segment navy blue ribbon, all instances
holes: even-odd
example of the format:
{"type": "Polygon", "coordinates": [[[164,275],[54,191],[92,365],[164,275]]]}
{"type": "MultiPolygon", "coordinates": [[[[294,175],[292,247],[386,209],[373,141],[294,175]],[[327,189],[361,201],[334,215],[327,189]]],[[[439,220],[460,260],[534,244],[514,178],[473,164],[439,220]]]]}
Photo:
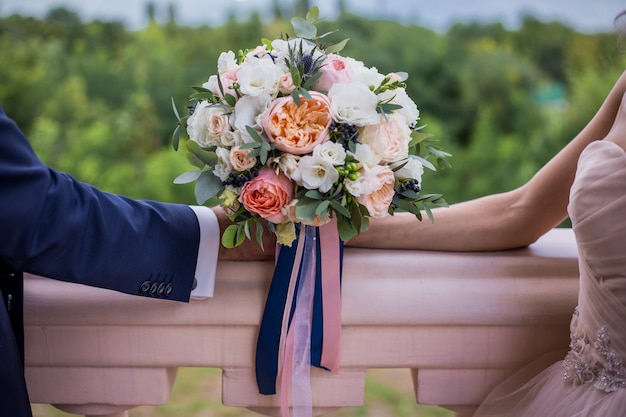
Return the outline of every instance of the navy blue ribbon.
{"type": "MultiPolygon", "coordinates": [[[[267,298],[259,331],[257,343],[255,365],[257,385],[260,393],[264,395],[276,395],[276,383],[279,365],[278,363],[280,346],[282,322],[285,309],[291,276],[297,250],[297,244],[293,244],[291,247],[281,246],[267,298]]],[[[322,252],[320,247],[319,228],[316,226],[316,261],[315,288],[311,329],[311,365],[325,369],[321,364],[323,341],[322,276],[321,260],[322,252]]],[[[289,325],[291,322],[295,309],[296,297],[294,297],[290,310],[289,325]]],[[[343,242],[340,242],[340,277],[342,276],[343,242]]],[[[301,270],[297,274],[296,291],[300,280],[301,270]]],[[[296,226],[296,237],[300,232],[300,228],[296,226]]],[[[306,252],[301,256],[309,256],[306,252]]]]}

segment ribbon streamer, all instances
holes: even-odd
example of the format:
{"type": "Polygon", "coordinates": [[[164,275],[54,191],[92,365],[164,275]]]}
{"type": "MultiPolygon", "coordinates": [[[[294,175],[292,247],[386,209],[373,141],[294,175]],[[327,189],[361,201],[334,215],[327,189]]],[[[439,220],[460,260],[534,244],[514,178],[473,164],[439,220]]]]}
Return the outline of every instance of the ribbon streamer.
{"type": "Polygon", "coordinates": [[[281,366],[280,379],[281,412],[284,417],[289,416],[289,398],[291,393],[294,417],[312,416],[312,400],[310,384],[310,365],[337,372],[339,368],[341,328],[341,282],[343,245],[338,235],[335,219],[321,227],[301,226],[297,231],[297,244],[291,247],[281,246],[278,255],[258,336],[256,356],[256,375],[259,392],[265,395],[276,394],[279,363],[281,366]]]}

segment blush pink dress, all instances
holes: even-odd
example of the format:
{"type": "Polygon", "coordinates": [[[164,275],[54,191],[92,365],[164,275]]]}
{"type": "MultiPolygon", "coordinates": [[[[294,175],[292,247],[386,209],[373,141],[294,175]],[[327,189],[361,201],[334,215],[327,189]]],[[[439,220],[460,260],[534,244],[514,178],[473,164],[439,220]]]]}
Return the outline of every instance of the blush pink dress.
{"type": "Polygon", "coordinates": [[[579,250],[580,287],[577,307],[571,322],[571,340],[568,353],[555,361],[548,356],[533,362],[498,386],[490,393],[476,412],[475,417],[617,417],[626,416],[626,286],[626,152],[616,143],[596,140],[587,147],[580,156],[575,180],[570,192],[569,212],[579,250]]]}

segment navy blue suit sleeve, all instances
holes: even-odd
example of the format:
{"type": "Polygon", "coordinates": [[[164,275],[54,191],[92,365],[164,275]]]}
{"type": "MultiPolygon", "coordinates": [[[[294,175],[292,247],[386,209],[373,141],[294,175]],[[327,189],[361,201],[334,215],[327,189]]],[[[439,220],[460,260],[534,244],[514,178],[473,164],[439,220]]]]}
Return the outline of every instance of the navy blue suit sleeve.
{"type": "Polygon", "coordinates": [[[137,295],[157,296],[182,301],[188,301],[194,277],[200,233],[197,217],[191,208],[185,205],[136,200],[104,192],[48,167],[40,161],[15,123],[0,109],[0,258],[16,269],[56,279],[106,288],[137,295]]]}

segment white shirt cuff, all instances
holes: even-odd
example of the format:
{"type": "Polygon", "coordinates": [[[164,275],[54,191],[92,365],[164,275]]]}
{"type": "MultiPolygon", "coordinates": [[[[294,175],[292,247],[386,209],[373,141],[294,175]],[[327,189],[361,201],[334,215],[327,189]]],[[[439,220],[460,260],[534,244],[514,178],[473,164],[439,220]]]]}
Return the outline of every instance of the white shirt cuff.
{"type": "Polygon", "coordinates": [[[212,297],[214,293],[215,280],[220,238],[219,224],[216,216],[212,209],[205,206],[190,206],[197,216],[200,227],[200,238],[195,275],[197,282],[197,286],[190,294],[192,299],[203,299],[207,297],[212,297]]]}

